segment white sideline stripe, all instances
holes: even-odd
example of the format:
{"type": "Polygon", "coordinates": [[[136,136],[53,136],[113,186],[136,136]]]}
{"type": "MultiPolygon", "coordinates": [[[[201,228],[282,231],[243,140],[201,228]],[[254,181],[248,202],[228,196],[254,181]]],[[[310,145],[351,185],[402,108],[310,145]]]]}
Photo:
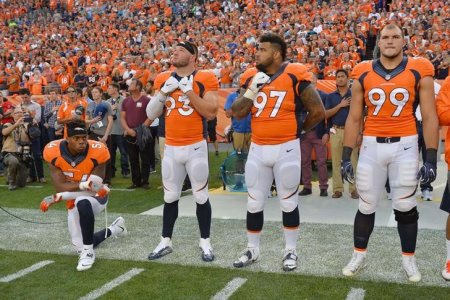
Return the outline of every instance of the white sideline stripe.
{"type": "Polygon", "coordinates": [[[46,260],[35,264],[27,268],[21,270],[15,273],[8,275],[4,277],[0,278],[0,282],[7,283],[24,276],[28,274],[46,266],[47,265],[54,263],[54,261],[50,260],[46,260]]]}
{"type": "Polygon", "coordinates": [[[346,298],[346,300],[363,300],[365,296],[365,290],[361,288],[351,288],[351,289],[346,298]]]}
{"type": "Polygon", "coordinates": [[[141,273],[145,269],[134,268],[129,271],[128,272],[123,274],[111,281],[107,283],[98,289],[92,291],[88,294],[85,296],[80,298],[79,300],[91,300],[96,299],[102,296],[110,291],[116,287],[129,280],[135,276],[141,273]]]}
{"type": "Polygon", "coordinates": [[[228,298],[248,280],[245,278],[235,277],[237,278],[234,278],[220,291],[212,298],[210,299],[215,300],[225,300],[230,299],[228,298]]]}
{"type": "Polygon", "coordinates": [[[136,190],[134,189],[119,188],[111,188],[111,190],[118,191],[132,192],[136,190]]]}
{"type": "MultiPolygon", "coordinates": [[[[25,188],[42,188],[45,186],[39,185],[26,185],[25,188]]],[[[0,187],[8,187],[8,185],[0,185],[0,187]]]]}

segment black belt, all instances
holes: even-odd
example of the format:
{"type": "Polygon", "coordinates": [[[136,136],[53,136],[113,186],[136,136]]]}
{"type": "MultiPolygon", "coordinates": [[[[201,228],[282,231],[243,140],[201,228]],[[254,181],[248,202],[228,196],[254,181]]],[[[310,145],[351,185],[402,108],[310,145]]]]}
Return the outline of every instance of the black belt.
{"type": "Polygon", "coordinates": [[[401,138],[399,137],[376,137],[377,144],[378,143],[389,143],[387,144],[399,142],[401,138]]]}

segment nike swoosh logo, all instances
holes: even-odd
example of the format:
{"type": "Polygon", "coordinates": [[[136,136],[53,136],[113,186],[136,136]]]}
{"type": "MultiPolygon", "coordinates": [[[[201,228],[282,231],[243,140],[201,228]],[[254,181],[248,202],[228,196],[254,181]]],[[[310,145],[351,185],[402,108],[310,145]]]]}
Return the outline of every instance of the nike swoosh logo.
{"type": "Polygon", "coordinates": [[[404,147],[404,150],[407,150],[411,148],[412,146],[408,147],[404,147]]]}
{"type": "Polygon", "coordinates": [[[289,149],[285,151],[288,152],[290,152],[295,149],[289,149]]]}
{"type": "Polygon", "coordinates": [[[199,147],[195,148],[193,149],[196,150],[200,149],[200,147],[199,147]]]}

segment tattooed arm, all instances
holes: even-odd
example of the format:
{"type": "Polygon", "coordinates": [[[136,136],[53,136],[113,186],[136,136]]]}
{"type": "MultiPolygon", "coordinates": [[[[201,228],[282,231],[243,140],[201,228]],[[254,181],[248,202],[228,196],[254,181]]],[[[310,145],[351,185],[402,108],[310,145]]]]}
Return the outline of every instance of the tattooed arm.
{"type": "Polygon", "coordinates": [[[325,118],[325,110],[322,102],[320,96],[316,90],[313,85],[309,84],[303,90],[300,95],[300,99],[302,102],[305,108],[308,113],[306,118],[303,124],[303,131],[309,131],[321,121],[325,118]]]}
{"type": "Polygon", "coordinates": [[[253,100],[251,99],[246,98],[243,96],[241,96],[233,103],[231,107],[232,115],[234,117],[238,120],[245,119],[243,118],[247,117],[250,112],[253,105],[253,100]]]}

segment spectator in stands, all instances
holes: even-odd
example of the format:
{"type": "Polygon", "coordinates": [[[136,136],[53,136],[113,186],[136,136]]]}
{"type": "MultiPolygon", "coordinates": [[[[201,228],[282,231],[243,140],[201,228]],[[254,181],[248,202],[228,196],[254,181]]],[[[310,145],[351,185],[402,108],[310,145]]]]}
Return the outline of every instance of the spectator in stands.
{"type": "MultiPolygon", "coordinates": [[[[73,87],[67,88],[67,99],[63,103],[58,110],[57,116],[57,120],[58,124],[63,125],[72,121],[79,120],[85,120],[85,115],[87,104],[87,102],[78,97],[76,89],[73,87]]],[[[64,127],[64,137],[67,137],[67,131],[64,127]]]]}
{"type": "Polygon", "coordinates": [[[91,87],[91,88],[97,85],[98,81],[100,76],[98,75],[97,68],[94,66],[93,66],[88,73],[87,79],[86,81],[87,87],[91,87]]]}
{"type": "Polygon", "coordinates": [[[45,78],[41,73],[38,68],[34,68],[33,74],[29,79],[27,86],[31,93],[31,95],[42,95],[43,93],[43,87],[47,85],[47,82],[45,78]]]}
{"type": "Polygon", "coordinates": [[[19,73],[20,73],[19,69],[15,67],[12,67],[10,70],[10,74],[7,79],[7,83],[9,95],[19,94],[20,85],[21,81],[19,73]]]}
{"type": "Polygon", "coordinates": [[[87,76],[85,75],[84,68],[79,66],[78,71],[74,78],[74,83],[76,86],[77,87],[82,89],[86,87],[87,85],[87,76]]]}
{"type": "Polygon", "coordinates": [[[44,77],[49,85],[55,82],[56,81],[56,77],[54,72],[53,71],[50,67],[50,64],[46,62],[45,64],[44,62],[42,76],[44,77]]]}
{"type": "Polygon", "coordinates": [[[46,99],[44,109],[44,122],[43,124],[44,134],[46,134],[49,142],[56,140],[55,128],[57,117],[57,113],[63,101],[59,98],[55,89],[50,90],[49,97],[46,99]]]}

